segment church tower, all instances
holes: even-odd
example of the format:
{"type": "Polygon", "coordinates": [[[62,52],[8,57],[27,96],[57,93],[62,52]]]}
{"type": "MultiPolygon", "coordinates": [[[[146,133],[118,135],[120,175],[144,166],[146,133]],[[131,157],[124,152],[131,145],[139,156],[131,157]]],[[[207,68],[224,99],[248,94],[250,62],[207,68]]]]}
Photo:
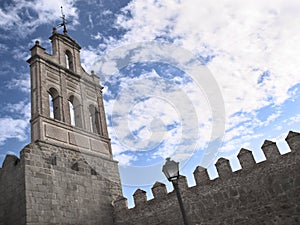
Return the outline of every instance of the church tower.
{"type": "Polygon", "coordinates": [[[67,33],[65,29],[63,34],[57,32],[55,28],[50,38],[52,45],[52,54],[47,53],[37,40],[31,51],[31,57],[27,61],[30,65],[31,87],[31,143],[20,152],[20,159],[12,155],[7,156],[0,171],[0,225],[38,225],[70,224],[75,225],[113,225],[113,210],[112,201],[122,194],[117,162],[113,160],[110,141],[108,134],[102,94],[102,87],[98,78],[92,71],[90,75],[82,68],[80,60],[80,46],[67,33]]]}
{"type": "Polygon", "coordinates": [[[52,55],[46,53],[44,48],[37,41],[35,45],[31,50],[31,58],[27,61],[30,65],[31,83],[31,97],[32,101],[31,114],[31,137],[32,143],[39,140],[55,144],[67,146],[73,148],[77,148],[81,151],[98,154],[111,159],[112,158],[110,142],[108,135],[102,95],[102,88],[98,77],[93,73],[90,75],[83,70],[80,61],[80,46],[71,38],[66,34],[59,34],[54,27],[53,33],[50,39],[52,43],[52,55]]]}

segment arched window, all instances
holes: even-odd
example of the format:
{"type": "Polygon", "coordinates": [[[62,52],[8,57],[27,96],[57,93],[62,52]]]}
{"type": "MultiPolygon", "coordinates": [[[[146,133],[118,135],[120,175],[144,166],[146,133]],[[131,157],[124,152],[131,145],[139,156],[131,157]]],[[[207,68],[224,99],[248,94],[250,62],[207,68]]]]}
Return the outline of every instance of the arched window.
{"type": "Polygon", "coordinates": [[[49,100],[49,109],[50,113],[49,111],[50,118],[54,119],[54,114],[53,107],[54,109],[52,97],[49,92],[48,96],[49,100]]]}
{"type": "Polygon", "coordinates": [[[49,112],[50,118],[57,119],[57,120],[61,120],[60,107],[60,98],[56,89],[52,88],[50,88],[48,92],[49,96],[49,112]]]}
{"type": "Polygon", "coordinates": [[[100,125],[99,116],[99,112],[98,112],[96,107],[92,105],[90,105],[89,108],[89,115],[90,129],[92,132],[100,134],[100,125]]]}
{"type": "Polygon", "coordinates": [[[68,50],[65,52],[66,64],[67,69],[73,70],[73,60],[71,52],[68,50]]]}
{"type": "Polygon", "coordinates": [[[69,99],[70,118],[71,125],[82,128],[82,123],[81,106],[79,101],[76,97],[72,95],[69,99]]]}
{"type": "Polygon", "coordinates": [[[70,116],[70,122],[72,126],[75,126],[75,116],[74,113],[75,115],[74,110],[75,112],[73,104],[69,101],[70,116]]]}

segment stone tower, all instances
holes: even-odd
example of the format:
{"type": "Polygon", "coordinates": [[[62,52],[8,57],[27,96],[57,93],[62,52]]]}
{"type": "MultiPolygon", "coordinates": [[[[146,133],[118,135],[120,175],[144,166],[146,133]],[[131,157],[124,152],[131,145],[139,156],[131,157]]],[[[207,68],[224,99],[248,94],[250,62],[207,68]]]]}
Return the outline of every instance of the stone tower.
{"type": "Polygon", "coordinates": [[[37,41],[31,49],[31,58],[27,61],[30,65],[31,85],[31,143],[20,152],[20,159],[14,156],[7,155],[0,172],[1,190],[0,208],[6,209],[0,215],[0,224],[18,225],[25,224],[48,224],[84,224],[88,225],[113,224],[113,208],[111,204],[116,197],[122,194],[117,162],[113,160],[110,142],[108,135],[102,95],[102,87],[97,76],[92,72],[90,76],[82,67],[80,61],[80,47],[65,31],[62,35],[54,29],[50,38],[52,45],[52,54],[46,53],[44,48],[37,41]]]}

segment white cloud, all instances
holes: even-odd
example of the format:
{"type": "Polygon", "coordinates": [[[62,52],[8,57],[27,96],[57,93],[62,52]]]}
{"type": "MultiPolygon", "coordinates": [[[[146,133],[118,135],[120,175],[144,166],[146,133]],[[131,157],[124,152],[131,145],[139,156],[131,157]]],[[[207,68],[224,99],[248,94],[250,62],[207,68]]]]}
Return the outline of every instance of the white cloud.
{"type": "Polygon", "coordinates": [[[31,106],[30,102],[22,101],[19,102],[14,104],[10,103],[5,106],[4,109],[10,113],[15,113],[13,114],[18,115],[26,121],[30,119],[31,115],[31,106]]]}
{"type": "Polygon", "coordinates": [[[137,157],[133,155],[117,154],[119,155],[114,156],[114,159],[118,161],[120,166],[127,166],[131,165],[132,162],[136,160],[137,157]]]}
{"type": "Polygon", "coordinates": [[[28,93],[30,92],[30,76],[31,75],[27,74],[19,78],[14,78],[6,84],[6,87],[9,89],[17,89],[23,92],[28,93]]]}
{"type": "Polygon", "coordinates": [[[19,140],[19,141],[23,141],[26,140],[27,136],[27,130],[29,123],[29,121],[22,119],[14,119],[10,117],[6,117],[8,118],[0,118],[0,145],[3,145],[7,139],[15,138],[19,140]]]}
{"type": "MultiPolygon", "coordinates": [[[[300,48],[298,41],[300,37],[300,33],[297,28],[300,16],[296,9],[300,8],[300,2],[295,0],[289,1],[278,0],[270,2],[265,0],[243,1],[226,0],[221,2],[211,1],[198,1],[188,0],[184,1],[166,0],[159,1],[149,0],[134,0],[124,8],[116,23],[116,27],[126,28],[128,31],[117,45],[115,40],[110,41],[113,46],[144,41],[150,41],[163,37],[173,40],[174,45],[179,45],[198,55],[205,57],[215,56],[207,65],[220,86],[225,103],[227,122],[226,126],[227,132],[224,140],[228,142],[222,147],[222,151],[238,150],[243,143],[248,143],[251,138],[255,139],[261,135],[254,132],[255,128],[267,126],[280,117],[281,112],[274,108],[274,112],[264,120],[260,120],[257,112],[264,107],[274,105],[280,105],[294,94],[288,90],[300,82],[299,54],[300,48]],[[269,75],[259,82],[262,74],[268,72],[269,75]],[[128,10],[132,16],[126,17],[128,10]],[[235,140],[238,136],[239,141],[235,140]]],[[[148,90],[146,81],[140,90],[148,90]]],[[[200,108],[196,103],[195,108],[200,108]]]]}
{"type": "MultiPolygon", "coordinates": [[[[0,15],[1,19],[0,24],[0,28],[7,31],[11,31],[16,34],[20,37],[23,37],[33,32],[39,25],[52,23],[55,27],[59,17],[61,17],[60,6],[63,6],[65,14],[67,15],[67,19],[72,18],[72,24],[78,24],[77,16],[78,17],[76,9],[74,6],[74,1],[68,0],[52,0],[54,1],[42,0],[29,1],[23,0],[16,0],[10,3],[12,4],[7,4],[4,8],[0,9],[0,15]]],[[[4,37],[5,33],[1,35],[4,37]]]]}
{"type": "Polygon", "coordinates": [[[0,118],[0,145],[3,145],[7,139],[17,138],[19,141],[23,141],[27,139],[28,137],[28,132],[29,122],[31,115],[31,107],[30,102],[22,101],[19,102],[14,104],[9,103],[3,108],[7,115],[6,117],[0,118]]]}
{"type": "MultiPolygon", "coordinates": [[[[111,77],[112,81],[117,80],[120,84],[120,88],[116,91],[120,94],[116,98],[105,102],[107,115],[113,122],[110,126],[109,132],[112,140],[118,140],[113,144],[114,156],[123,155],[119,160],[125,159],[126,161],[131,158],[123,158],[127,153],[140,152],[146,153],[155,150],[154,157],[158,157],[165,158],[171,156],[179,160],[187,159],[193,152],[197,146],[204,146],[209,141],[211,130],[211,116],[210,107],[205,97],[197,85],[190,80],[186,81],[183,77],[178,76],[173,80],[169,80],[160,75],[154,70],[153,71],[131,77],[123,76],[117,78],[111,77]]],[[[120,164],[126,164],[122,160],[120,164]]]]}
{"type": "Polygon", "coordinates": [[[90,71],[94,69],[92,66],[97,59],[99,59],[98,51],[97,50],[92,48],[93,47],[88,47],[90,48],[85,48],[81,49],[81,62],[85,70],[89,73],[90,73],[90,71]]]}
{"type": "Polygon", "coordinates": [[[19,60],[26,61],[30,56],[30,54],[26,48],[26,50],[23,48],[24,49],[20,48],[14,48],[16,49],[12,50],[12,54],[14,59],[19,60]]]}

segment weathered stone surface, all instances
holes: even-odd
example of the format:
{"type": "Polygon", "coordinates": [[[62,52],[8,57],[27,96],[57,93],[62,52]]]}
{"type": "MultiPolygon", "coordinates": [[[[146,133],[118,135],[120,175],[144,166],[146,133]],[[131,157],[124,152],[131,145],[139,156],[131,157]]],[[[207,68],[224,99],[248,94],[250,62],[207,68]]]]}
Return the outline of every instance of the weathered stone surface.
{"type": "Polygon", "coordinates": [[[90,146],[89,139],[86,137],[82,135],[77,134],[72,132],[69,132],[69,141],[71,145],[77,146],[81,147],[86,148],[88,149],[90,146]]]}
{"type": "Polygon", "coordinates": [[[136,206],[136,207],[140,207],[144,205],[143,204],[147,201],[146,192],[144,190],[138,189],[137,189],[133,196],[134,198],[134,202],[136,206]]]}
{"type": "Polygon", "coordinates": [[[219,176],[221,179],[225,179],[232,174],[232,172],[230,164],[228,159],[223,158],[219,158],[215,165],[216,165],[216,168],[218,172],[219,176]]]}
{"type": "Polygon", "coordinates": [[[285,139],[289,146],[292,151],[297,151],[297,150],[299,151],[300,150],[299,145],[300,147],[300,133],[294,132],[295,131],[290,131],[287,136],[286,139],[285,139]]]}
{"type": "Polygon", "coordinates": [[[25,203],[26,205],[25,198],[25,186],[24,165],[24,161],[20,161],[17,157],[12,155],[8,155],[5,159],[2,166],[0,176],[0,225],[6,225],[10,224],[14,225],[21,224],[25,224],[25,203]]]}
{"type": "Polygon", "coordinates": [[[280,153],[276,143],[272,141],[268,140],[265,140],[261,148],[263,151],[267,160],[271,162],[276,161],[279,156],[280,158],[280,153]]]}
{"type": "Polygon", "coordinates": [[[83,153],[77,152],[42,142],[38,142],[27,146],[22,150],[20,160],[13,156],[8,156],[5,164],[0,173],[0,189],[1,191],[0,206],[3,211],[0,215],[0,224],[10,224],[14,225],[31,224],[109,224],[113,225],[113,209],[111,202],[118,196],[122,194],[119,180],[119,176],[116,162],[111,160],[98,158],[93,162],[89,162],[83,153]],[[101,170],[94,169],[96,173],[91,174],[91,165],[95,166],[96,161],[102,161],[101,170]],[[74,164],[78,166],[74,170],[74,164]]]}
{"type": "MultiPolygon", "coordinates": [[[[243,149],[239,155],[243,169],[232,173],[228,161],[223,159],[219,160],[217,166],[222,175],[215,180],[206,181],[204,185],[199,179],[196,186],[181,190],[181,193],[184,205],[190,225],[204,224],[215,225],[233,225],[282,224],[297,225],[300,221],[300,146],[298,135],[294,135],[287,140],[293,148],[291,152],[278,157],[277,145],[273,142],[267,142],[264,148],[269,148],[268,157],[266,161],[256,164],[250,151],[243,149]],[[272,151],[275,156],[272,156],[272,151]]],[[[171,225],[181,225],[183,224],[175,192],[167,193],[167,198],[156,197],[143,203],[143,207],[135,207],[131,209],[125,208],[119,209],[114,213],[115,219],[115,225],[136,225],[145,224],[154,225],[158,224],[171,225]]],[[[203,176],[205,181],[207,178],[206,174],[201,174],[206,170],[202,168],[197,168],[194,173],[196,179],[203,176]]]]}
{"type": "Polygon", "coordinates": [[[166,197],[167,193],[166,185],[160,182],[156,182],[151,189],[152,189],[152,193],[155,199],[156,198],[161,198],[166,197]]]}
{"type": "Polygon", "coordinates": [[[48,139],[49,138],[63,142],[67,142],[68,138],[68,134],[67,131],[52,125],[46,124],[45,125],[45,135],[48,139]]]}
{"type": "Polygon", "coordinates": [[[194,178],[196,182],[197,185],[204,185],[209,183],[210,179],[206,168],[199,166],[198,165],[194,171],[194,178]]]}
{"type": "Polygon", "coordinates": [[[242,169],[245,170],[252,169],[256,164],[256,163],[253,156],[251,151],[246,149],[242,148],[237,156],[241,165],[242,169]]]}

